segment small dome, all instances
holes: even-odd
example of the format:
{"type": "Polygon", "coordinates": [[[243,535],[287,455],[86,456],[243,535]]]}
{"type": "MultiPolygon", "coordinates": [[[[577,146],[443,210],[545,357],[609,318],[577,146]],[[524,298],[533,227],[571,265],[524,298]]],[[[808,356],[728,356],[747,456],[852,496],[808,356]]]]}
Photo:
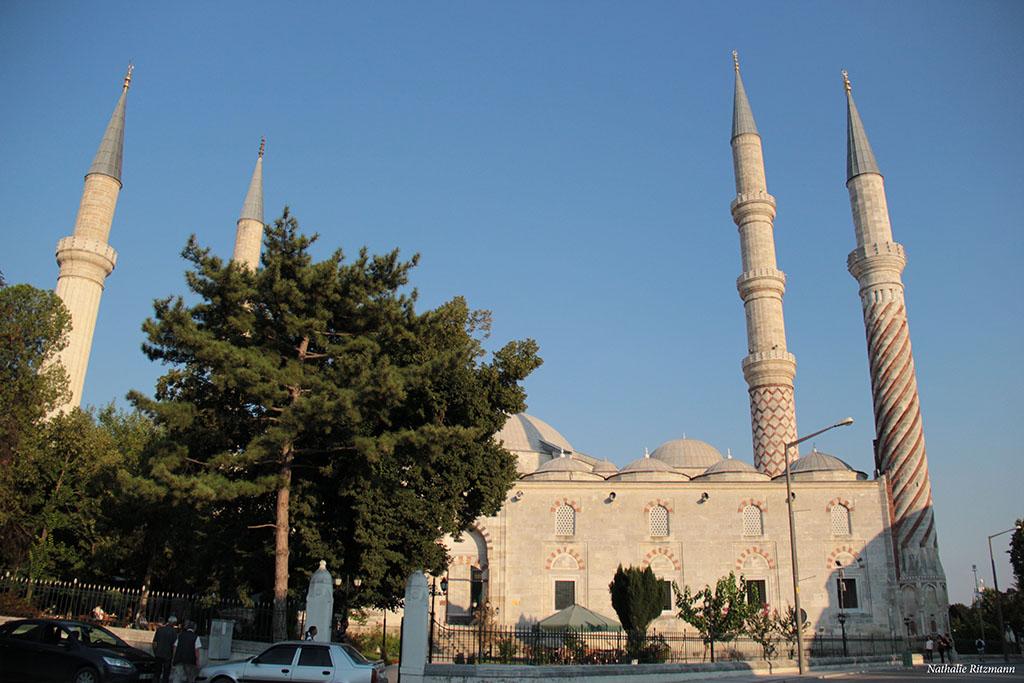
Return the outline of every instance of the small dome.
{"type": "Polygon", "coordinates": [[[584,463],[570,456],[564,457],[556,457],[540,465],[536,471],[537,473],[546,472],[559,472],[563,471],[586,472],[591,472],[591,468],[584,463]]]}
{"type": "Polygon", "coordinates": [[[495,441],[502,444],[505,449],[511,451],[525,451],[557,455],[560,448],[569,453],[574,450],[570,443],[555,428],[538,418],[523,413],[519,413],[509,417],[502,429],[494,437],[495,441]]]}
{"type": "Polygon", "coordinates": [[[855,470],[838,457],[815,450],[809,454],[793,461],[789,469],[792,475],[804,475],[800,478],[821,479],[867,479],[867,474],[855,470]]]}
{"type": "Polygon", "coordinates": [[[699,470],[702,472],[712,465],[722,460],[723,456],[719,451],[709,444],[699,440],[682,438],[669,441],[661,445],[651,454],[651,458],[660,460],[675,468],[699,470]]]}
{"type": "Polygon", "coordinates": [[[768,476],[754,468],[751,464],[737,459],[728,458],[720,461],[707,468],[699,478],[706,479],[744,481],[767,480],[768,476]]]}
{"type": "Polygon", "coordinates": [[[613,463],[606,459],[604,459],[597,462],[593,467],[593,472],[606,477],[616,474],[619,470],[613,463]]]}
{"type": "Polygon", "coordinates": [[[686,475],[679,472],[669,464],[649,456],[645,456],[630,463],[607,479],[618,481],[684,481],[690,478],[686,475]]]}
{"type": "Polygon", "coordinates": [[[564,456],[554,458],[542,464],[534,472],[523,475],[522,479],[549,480],[603,480],[603,476],[593,473],[588,465],[570,456],[564,456]]]}

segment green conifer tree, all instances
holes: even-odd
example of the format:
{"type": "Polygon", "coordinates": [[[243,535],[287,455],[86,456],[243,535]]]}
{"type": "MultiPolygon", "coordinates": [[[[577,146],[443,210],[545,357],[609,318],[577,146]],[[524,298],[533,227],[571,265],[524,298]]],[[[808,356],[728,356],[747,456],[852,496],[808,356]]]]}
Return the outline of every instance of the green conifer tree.
{"type": "Polygon", "coordinates": [[[487,360],[479,337],[487,331],[487,314],[471,311],[460,297],[422,314],[415,310],[416,293],[406,287],[417,258],[401,262],[397,252],[371,257],[364,250],[349,263],[340,251],[317,263],[308,252],[316,237],[305,237],[288,211],[267,230],[261,268],[255,272],[217,258],[191,240],[183,253],[192,266],[185,277],[198,302],[189,306],[181,297],[156,301],[154,318],[145,322],[147,356],[171,366],[158,383],[154,400],[134,392],[131,399],[164,430],[163,448],[154,472],[182,499],[209,506],[225,519],[240,516],[248,522],[233,547],[258,545],[258,528],[273,528],[275,636],[284,637],[291,552],[295,538],[301,566],[311,568],[322,558],[347,587],[360,577],[360,592],[339,594],[342,609],[355,605],[395,606],[401,598],[406,576],[417,567],[440,572],[447,562],[439,537],[466,529],[476,517],[496,512],[515,476],[514,458],[491,440],[509,415],[525,408],[521,382],[540,362],[533,341],[510,342],[487,360]]]}

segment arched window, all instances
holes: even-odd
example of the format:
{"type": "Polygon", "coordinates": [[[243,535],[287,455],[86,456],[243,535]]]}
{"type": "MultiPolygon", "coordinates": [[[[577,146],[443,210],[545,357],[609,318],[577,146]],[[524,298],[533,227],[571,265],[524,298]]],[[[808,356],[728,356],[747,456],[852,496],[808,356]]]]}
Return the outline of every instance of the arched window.
{"type": "Polygon", "coordinates": [[[669,535],[669,512],[664,506],[656,505],[649,511],[649,525],[650,535],[654,537],[664,537],[669,535]]]}
{"type": "Polygon", "coordinates": [[[763,535],[763,527],[762,512],[759,507],[752,505],[748,505],[742,510],[743,536],[759,536],[763,535]]]}
{"type": "Polygon", "coordinates": [[[575,534],[575,511],[571,506],[563,504],[559,506],[556,512],[556,527],[555,531],[556,535],[565,536],[571,536],[575,534]]]}
{"type": "Polygon", "coordinates": [[[841,504],[836,504],[830,509],[831,532],[833,536],[849,536],[851,533],[851,525],[850,512],[849,508],[841,504]]]}

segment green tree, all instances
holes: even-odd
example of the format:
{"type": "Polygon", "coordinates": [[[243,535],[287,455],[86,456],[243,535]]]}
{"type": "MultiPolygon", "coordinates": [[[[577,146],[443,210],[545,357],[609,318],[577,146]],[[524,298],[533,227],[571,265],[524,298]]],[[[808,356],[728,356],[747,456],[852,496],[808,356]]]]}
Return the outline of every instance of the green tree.
{"type": "Polygon", "coordinates": [[[158,382],[154,400],[133,392],[131,400],[151,416],[163,432],[152,471],[175,499],[206,508],[236,534],[223,551],[260,547],[259,528],[273,528],[275,636],[283,638],[290,566],[312,567],[321,558],[345,581],[363,579],[358,593],[341,592],[339,610],[358,605],[395,606],[401,600],[406,576],[419,566],[439,573],[447,563],[439,537],[465,529],[476,517],[496,512],[515,476],[514,458],[491,440],[509,414],[525,408],[521,381],[540,363],[533,341],[510,342],[485,363],[481,337],[487,333],[487,313],[470,311],[460,297],[424,314],[415,310],[416,293],[406,287],[417,258],[401,262],[397,252],[371,257],[364,250],[349,263],[340,251],[317,263],[308,252],[316,237],[305,237],[288,211],[266,231],[262,268],[255,272],[213,256],[192,239],[182,253],[191,265],[185,279],[199,302],[188,306],[181,297],[156,301],[154,318],[145,322],[145,354],[172,367],[158,382]]]}
{"type": "MultiPolygon", "coordinates": [[[[788,606],[784,612],[778,613],[777,630],[789,646],[789,658],[795,657],[798,636],[796,611],[793,606],[788,606]]],[[[799,630],[806,631],[809,627],[809,622],[805,617],[800,620],[799,630]]]]}
{"type": "Polygon", "coordinates": [[[753,607],[747,603],[745,580],[731,572],[728,576],[719,578],[714,589],[708,586],[694,593],[688,585],[681,593],[675,586],[678,617],[696,628],[706,643],[710,644],[711,662],[715,661],[714,646],[716,641],[728,641],[740,634],[753,607]]]}
{"type": "Polygon", "coordinates": [[[620,563],[609,587],[612,606],[627,634],[627,651],[631,657],[638,657],[642,649],[650,623],[661,614],[663,601],[662,586],[650,567],[642,568],[630,566],[624,569],[620,563]]]}
{"type": "Polygon", "coordinates": [[[1011,537],[1010,544],[1010,560],[1018,591],[1024,590],[1024,519],[1018,519],[1016,522],[1016,529],[1011,537]]]}
{"type": "Polygon", "coordinates": [[[762,658],[769,663],[769,672],[771,672],[771,660],[777,650],[777,642],[781,634],[779,630],[780,615],[777,609],[769,609],[767,604],[760,609],[753,605],[743,627],[743,632],[762,647],[762,658]]]}
{"type": "Polygon", "coordinates": [[[10,567],[21,566],[33,542],[28,519],[30,505],[19,492],[24,463],[19,463],[26,451],[33,449],[40,440],[47,417],[68,395],[66,374],[62,366],[54,361],[60,350],[66,346],[70,320],[66,309],[55,293],[23,285],[6,286],[0,281],[0,563],[10,567]]]}
{"type": "Polygon", "coordinates": [[[67,343],[67,335],[70,329],[70,317],[63,303],[52,291],[37,289],[28,285],[0,286],[0,466],[7,466],[18,451],[22,443],[68,395],[67,376],[61,364],[53,362],[67,343]]]}

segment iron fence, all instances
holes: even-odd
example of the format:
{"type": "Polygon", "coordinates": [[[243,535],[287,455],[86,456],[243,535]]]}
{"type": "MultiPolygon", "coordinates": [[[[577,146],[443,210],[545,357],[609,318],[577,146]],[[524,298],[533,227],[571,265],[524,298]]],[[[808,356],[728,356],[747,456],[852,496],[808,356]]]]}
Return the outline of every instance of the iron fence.
{"type": "MultiPolygon", "coordinates": [[[[628,663],[635,658],[641,662],[676,663],[699,663],[711,661],[711,645],[697,634],[649,632],[635,653],[627,653],[627,637],[624,631],[610,632],[568,630],[562,631],[543,631],[536,628],[509,627],[455,626],[433,624],[430,641],[430,661],[438,663],[551,665],[556,664],[597,664],[628,663]]],[[[904,651],[905,643],[902,638],[881,636],[849,636],[845,639],[831,636],[808,635],[804,644],[807,658],[850,656],[894,655],[904,651]]],[[[768,653],[760,643],[744,635],[727,641],[716,641],[714,645],[714,661],[745,661],[766,659],[795,658],[796,645],[781,638],[770,640],[768,653]]]]}
{"type": "MultiPolygon", "coordinates": [[[[208,634],[213,619],[229,619],[235,622],[233,638],[264,642],[273,642],[272,626],[274,609],[272,601],[257,602],[223,599],[216,595],[153,591],[131,587],[80,583],[76,580],[66,581],[29,580],[10,576],[0,577],[0,614],[6,616],[68,618],[118,627],[153,628],[173,614],[180,622],[195,621],[199,634],[208,634]],[[94,611],[98,606],[106,616],[98,619],[94,611]]],[[[301,602],[290,601],[288,608],[289,622],[301,635],[301,602]]]]}

